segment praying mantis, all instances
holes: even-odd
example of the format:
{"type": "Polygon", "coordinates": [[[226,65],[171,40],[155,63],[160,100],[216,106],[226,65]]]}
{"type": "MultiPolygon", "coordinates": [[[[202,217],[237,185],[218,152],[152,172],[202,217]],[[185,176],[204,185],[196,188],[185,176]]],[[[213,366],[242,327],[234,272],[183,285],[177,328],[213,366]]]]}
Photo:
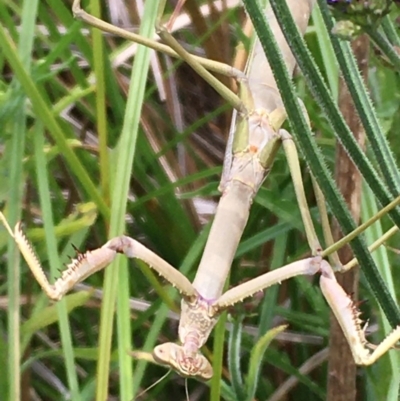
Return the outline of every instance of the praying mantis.
{"type": "MultiPolygon", "coordinates": [[[[211,365],[199,350],[207,340],[222,311],[261,290],[294,276],[321,274],[321,288],[349,341],[350,348],[357,363],[365,365],[371,364],[396,343],[400,337],[400,328],[396,329],[371,353],[365,345],[366,341],[353,303],[337,284],[331,267],[321,256],[322,250],[315,232],[305,199],[296,149],[289,133],[281,128],[285,115],[276,89],[270,81],[260,90],[259,78],[255,75],[258,69],[250,67],[247,76],[229,67],[225,71],[236,78],[240,86],[240,99],[221,89],[221,93],[237,108],[238,118],[231,135],[232,144],[226,155],[223,176],[220,186],[222,194],[206,246],[193,283],[173,267],[134,239],[124,236],[112,239],[100,248],[82,253],[68,265],[60,277],[54,284],[50,284],[19,224],[13,231],[2,216],[2,220],[15,240],[29,267],[46,294],[52,299],[58,300],[76,284],[95,272],[104,268],[113,260],[117,253],[142,260],[179,290],[182,296],[179,336],[180,344],[168,343],[157,346],[153,353],[154,360],[175,370],[184,376],[208,380],[214,375],[211,365]],[[276,153],[280,146],[284,148],[292,174],[308,241],[313,257],[297,261],[244,283],[222,294],[223,289],[239,242],[249,216],[250,207],[259,188],[272,166],[276,153]]],[[[80,0],[75,0],[73,9],[76,16],[96,26],[96,22],[80,8],[80,0]]],[[[176,50],[189,63],[199,69],[198,64],[177,46],[176,50]]],[[[167,31],[160,30],[161,36],[175,47],[167,31]]],[[[262,57],[262,50],[255,48],[254,57],[262,57]]]]}

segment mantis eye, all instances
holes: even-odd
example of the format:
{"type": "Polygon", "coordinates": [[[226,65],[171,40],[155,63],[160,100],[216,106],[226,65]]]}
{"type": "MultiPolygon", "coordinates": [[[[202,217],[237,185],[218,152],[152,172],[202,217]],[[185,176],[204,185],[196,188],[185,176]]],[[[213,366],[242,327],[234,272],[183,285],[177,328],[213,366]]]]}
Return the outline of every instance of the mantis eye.
{"type": "Polygon", "coordinates": [[[212,377],[213,373],[212,367],[208,360],[200,353],[192,355],[187,355],[182,347],[174,343],[165,343],[154,348],[153,352],[153,356],[156,362],[170,367],[176,371],[179,374],[185,377],[195,377],[201,380],[207,381],[212,377]]]}

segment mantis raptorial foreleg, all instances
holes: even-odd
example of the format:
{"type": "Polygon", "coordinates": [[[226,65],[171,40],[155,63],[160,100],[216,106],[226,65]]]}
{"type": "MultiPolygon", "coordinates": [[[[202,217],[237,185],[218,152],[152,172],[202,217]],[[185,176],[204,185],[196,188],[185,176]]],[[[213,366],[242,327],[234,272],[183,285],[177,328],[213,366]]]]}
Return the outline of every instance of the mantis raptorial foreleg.
{"type": "Polygon", "coordinates": [[[328,263],[327,266],[321,271],[320,286],[325,298],[339,323],[347,340],[356,364],[363,365],[371,365],[385,353],[389,350],[394,347],[396,343],[400,340],[400,326],[397,326],[377,347],[367,343],[364,331],[367,326],[361,327],[362,322],[359,317],[360,313],[349,295],[345,293],[342,287],[338,283],[331,267],[328,263]],[[369,348],[373,348],[372,353],[369,348]]]}
{"type": "Polygon", "coordinates": [[[381,356],[395,345],[400,339],[400,325],[395,329],[377,346],[373,346],[368,343],[365,337],[364,331],[366,327],[362,328],[359,317],[360,313],[349,295],[347,295],[336,279],[332,268],[329,263],[317,256],[317,257],[300,260],[267,273],[240,285],[224,293],[212,306],[218,311],[222,310],[253,295],[257,292],[265,289],[275,284],[279,284],[283,281],[299,275],[313,275],[320,272],[320,286],[324,296],[340,325],[347,340],[353,356],[356,363],[360,365],[371,365],[381,356]],[[371,353],[370,348],[375,348],[371,353]]]}
{"type": "Polygon", "coordinates": [[[3,214],[0,211],[0,219],[10,234],[14,239],[19,249],[37,281],[51,300],[59,300],[77,284],[96,272],[104,268],[112,262],[117,254],[121,253],[130,258],[136,258],[143,261],[151,267],[171,284],[177,288],[184,298],[192,299],[197,296],[196,292],[189,280],[177,270],[157,255],[137,241],[127,236],[122,236],[114,238],[110,240],[100,248],[82,253],[78,253],[77,257],[70,262],[62,273],[61,277],[56,280],[54,284],[50,284],[32,247],[22,230],[20,224],[16,225],[13,232],[3,214]]]}
{"type": "MultiPolygon", "coordinates": [[[[368,343],[365,337],[366,325],[361,327],[362,322],[359,317],[360,313],[351,298],[337,282],[332,267],[325,261],[318,257],[298,261],[267,273],[225,292],[216,302],[213,306],[218,310],[224,309],[238,302],[242,302],[244,298],[248,297],[275,284],[279,284],[286,279],[300,275],[312,275],[320,272],[320,286],[324,296],[340,325],[347,340],[355,362],[360,365],[371,365],[386,352],[395,346],[400,339],[400,325],[396,328],[377,346],[368,343]]],[[[343,244],[349,241],[368,227],[385,213],[400,203],[400,196],[383,209],[378,214],[344,238],[343,244]]],[[[371,252],[379,246],[398,230],[398,227],[392,227],[384,236],[369,247],[371,252]]],[[[342,272],[349,270],[357,264],[357,260],[353,260],[344,266],[334,266],[342,272]]],[[[320,253],[327,256],[338,248],[333,246],[328,250],[320,253]]],[[[309,219],[303,217],[304,224],[309,219]]],[[[301,196],[302,189],[296,196],[301,196]]],[[[293,146],[290,141],[289,147],[293,146]]]]}
{"type": "Polygon", "coordinates": [[[364,332],[365,328],[361,327],[360,313],[351,298],[338,283],[331,267],[329,263],[318,257],[298,261],[291,264],[269,272],[236,287],[224,293],[213,305],[218,311],[224,309],[251,296],[257,292],[295,276],[302,275],[312,275],[317,273],[321,273],[320,282],[320,286],[323,294],[339,323],[348,342],[355,361],[358,365],[371,365],[400,340],[400,326],[393,330],[378,346],[374,346],[374,351],[371,352],[368,348],[368,344],[364,332]]]}

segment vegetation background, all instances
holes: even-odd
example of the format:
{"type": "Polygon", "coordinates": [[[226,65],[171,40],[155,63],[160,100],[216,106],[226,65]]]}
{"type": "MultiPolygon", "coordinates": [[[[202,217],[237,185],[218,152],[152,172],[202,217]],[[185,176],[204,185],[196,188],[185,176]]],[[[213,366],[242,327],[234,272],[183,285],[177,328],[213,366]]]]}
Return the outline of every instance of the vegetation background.
{"type": "MultiPolygon", "coordinates": [[[[147,69],[148,51],[114,35],[102,34],[73,18],[70,0],[1,0],[0,5],[0,203],[11,224],[20,219],[45,269],[53,279],[74,254],[73,246],[81,250],[98,248],[112,236],[123,232],[136,238],[193,279],[219,195],[217,190],[232,111],[216,92],[186,65],[161,54],[152,53],[150,73],[147,69]]],[[[0,400],[130,400],[165,374],[167,369],[130,358],[129,350],[151,350],[157,343],[176,340],[179,299],[176,290],[169,288],[141,262],[120,258],[117,266],[93,275],[57,304],[49,302],[26,267],[5,230],[0,230],[0,365],[0,400]],[[107,359],[107,341],[111,341],[111,360],[107,359]],[[118,294],[115,315],[113,299],[118,294]]],[[[339,366],[328,365],[328,342],[330,337],[329,309],[318,287],[317,278],[298,277],[271,289],[224,316],[204,351],[220,369],[210,385],[188,380],[190,400],[374,400],[397,400],[399,385],[399,357],[394,350],[370,367],[353,370],[357,391],[340,389],[327,380],[349,364],[346,352],[331,347],[331,354],[340,355],[339,366]],[[290,328],[264,350],[258,339],[272,327],[287,322],[290,328]]],[[[257,196],[232,269],[230,284],[234,285],[309,254],[293,187],[284,154],[279,152],[272,172],[257,196]]],[[[372,114],[379,118],[378,138],[386,138],[394,157],[386,161],[397,185],[384,173],[379,176],[394,198],[399,192],[398,168],[389,161],[399,159],[398,135],[400,95],[397,10],[394,6],[384,18],[378,18],[375,5],[387,2],[371,1],[357,18],[364,18],[367,33],[358,39],[364,75],[374,107],[372,114]],[[380,31],[388,46],[378,47],[380,31]]],[[[229,64],[243,65],[239,54],[251,44],[244,29],[246,15],[236,0],[217,2],[189,1],[185,6],[187,18],[177,18],[175,37],[190,52],[229,64]]],[[[329,94],[351,116],[357,113],[344,89],[331,41],[319,10],[315,10],[305,41],[329,88],[329,94]]],[[[326,110],[310,89],[310,78],[298,71],[295,76],[296,92],[304,102],[311,119],[314,139],[332,172],[343,162],[336,156],[337,140],[326,110]]],[[[153,30],[157,1],[147,0],[142,19],[136,2],[90,0],[82,5],[86,10],[118,25],[148,36],[153,30]]],[[[390,329],[362,274],[360,296],[363,318],[370,321],[370,341],[377,344],[390,329]]],[[[157,400],[185,400],[185,380],[172,372],[165,379],[136,399],[157,400]]],[[[382,246],[374,255],[390,292],[399,287],[398,254],[382,246]]],[[[370,188],[363,184],[359,211],[364,221],[381,208],[370,188]]],[[[302,158],[306,194],[321,237],[318,214],[308,169],[302,158]]],[[[387,216],[365,234],[370,244],[392,225],[387,216]]],[[[386,171],[372,148],[367,141],[366,153],[378,173],[386,171]]],[[[351,13],[344,14],[336,7],[336,17],[348,20],[351,13]]],[[[386,243],[398,248],[398,235],[386,243]]],[[[220,76],[225,85],[235,88],[235,83],[220,76]]],[[[357,119],[350,127],[362,132],[357,119]]],[[[166,16],[172,12],[173,4],[167,5],[166,16]]],[[[331,12],[319,1],[323,13],[331,12]]]]}

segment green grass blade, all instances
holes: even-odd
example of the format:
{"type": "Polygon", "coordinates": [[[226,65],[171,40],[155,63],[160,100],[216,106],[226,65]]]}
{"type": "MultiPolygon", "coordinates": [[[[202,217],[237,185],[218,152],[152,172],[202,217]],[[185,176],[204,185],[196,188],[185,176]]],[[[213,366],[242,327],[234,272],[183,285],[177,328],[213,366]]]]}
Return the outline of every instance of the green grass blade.
{"type": "Polygon", "coordinates": [[[232,389],[235,391],[236,396],[239,400],[243,400],[245,396],[240,359],[242,334],[242,319],[235,318],[237,319],[230,319],[232,323],[232,329],[229,334],[228,345],[228,360],[229,372],[231,376],[232,389]]]}
{"type": "MultiPolygon", "coordinates": [[[[385,395],[388,395],[387,401],[390,399],[389,395],[393,390],[389,391],[390,388],[399,388],[400,378],[398,373],[400,370],[400,356],[398,352],[391,351],[383,358],[376,362],[378,371],[386,374],[382,374],[377,387],[379,398],[384,399],[385,395]]],[[[375,251],[372,255],[383,277],[390,292],[395,299],[398,295],[396,292],[396,282],[387,249],[383,246],[375,251]]],[[[378,212],[378,206],[368,187],[363,187],[362,219],[365,221],[378,212]]],[[[366,231],[366,235],[368,243],[372,243],[383,235],[383,229],[382,224],[379,220],[366,231]]],[[[377,343],[387,334],[392,330],[387,320],[382,316],[381,322],[384,330],[379,330],[379,336],[376,340],[377,343]]]]}
{"type": "MultiPolygon", "coordinates": [[[[110,228],[110,238],[122,234],[125,230],[125,222],[126,204],[131,176],[141,109],[143,100],[149,61],[150,49],[139,47],[132,69],[131,80],[123,128],[117,149],[118,158],[115,174],[113,178],[112,191],[113,195],[112,200],[110,228]]],[[[118,277],[121,282],[130,282],[126,266],[121,266],[118,260],[106,270],[104,284],[104,297],[101,312],[101,321],[99,345],[99,358],[97,372],[96,401],[106,401],[108,394],[108,385],[111,341],[115,300],[117,296],[118,277]]],[[[153,36],[158,1],[154,0],[146,2],[140,33],[148,38],[153,36]]],[[[125,352],[119,355],[120,369],[120,376],[132,375],[131,359],[125,352]]],[[[133,398],[133,388],[125,380],[120,382],[121,388],[121,400],[127,401],[133,398]]],[[[122,287],[118,294],[118,305],[129,302],[122,287]]],[[[125,314],[120,319],[130,320],[130,314],[125,314]]],[[[119,320],[121,326],[127,327],[129,323],[123,324],[123,320],[119,320]]],[[[124,310],[119,311],[116,313],[123,313],[124,310]]]]}
{"type": "Polygon", "coordinates": [[[94,183],[78,158],[73,151],[68,145],[67,141],[61,128],[48,105],[43,95],[28,73],[14,49],[14,45],[7,34],[3,27],[0,24],[0,45],[17,78],[26,94],[31,100],[34,111],[47,128],[60,148],[71,170],[82,184],[82,188],[87,192],[90,197],[97,205],[101,213],[105,216],[109,216],[109,210],[94,183]]]}
{"type": "MultiPolygon", "coordinates": [[[[262,302],[262,304],[259,321],[258,332],[258,339],[272,327],[274,315],[274,310],[277,303],[279,287],[278,286],[274,286],[266,292],[262,302]]],[[[285,254],[288,242],[288,234],[284,234],[279,236],[275,239],[275,243],[271,265],[271,270],[285,265],[285,254]]]]}
{"type": "Polygon", "coordinates": [[[368,34],[377,46],[393,65],[396,70],[400,72],[400,57],[396,50],[385,36],[375,29],[369,27],[365,29],[366,33],[368,34]]]}
{"type": "MultiPolygon", "coordinates": [[[[44,225],[48,255],[50,263],[52,277],[58,277],[58,270],[62,264],[57,250],[58,246],[55,235],[53,217],[51,196],[48,179],[45,156],[43,152],[44,146],[44,131],[41,123],[37,121],[34,137],[36,169],[41,209],[44,225]]],[[[80,397],[76,367],[75,365],[71,331],[69,326],[67,305],[65,298],[57,303],[57,310],[59,317],[59,326],[67,376],[69,389],[73,400],[80,401],[80,397]]]]}
{"type": "MultiPolygon", "coordinates": [[[[346,42],[339,40],[335,35],[331,35],[331,41],[344,79],[354,102],[354,104],[359,115],[374,154],[378,162],[379,169],[382,171],[382,176],[386,182],[389,189],[395,197],[400,191],[400,176],[397,164],[394,158],[393,153],[389,146],[387,139],[383,132],[371,100],[367,92],[366,88],[355,59],[352,53],[350,45],[346,42]]],[[[331,32],[333,26],[327,6],[323,4],[321,10],[327,29],[331,32]]]]}
{"type": "MultiPolygon", "coordinates": [[[[13,335],[13,339],[9,338],[8,359],[9,400],[19,400],[21,396],[20,367],[21,352],[19,339],[20,335],[20,272],[19,253],[13,240],[9,238],[7,255],[8,259],[8,269],[7,273],[9,305],[8,314],[8,330],[9,336],[13,335]]],[[[12,139],[7,148],[12,156],[9,160],[10,178],[9,208],[9,221],[13,226],[20,217],[23,183],[24,181],[22,163],[24,149],[26,130],[26,110],[25,97],[21,97],[16,107],[15,118],[13,122],[13,130],[12,139]]],[[[21,29],[18,47],[18,55],[23,61],[23,67],[30,71],[31,66],[31,57],[34,37],[33,33],[37,13],[38,1],[24,1],[21,19],[21,29]]],[[[14,80],[14,88],[19,87],[18,83],[14,80]]]]}
{"type": "Polygon", "coordinates": [[[320,51],[321,51],[322,57],[331,94],[334,99],[338,99],[339,86],[338,73],[338,68],[336,63],[335,56],[332,45],[331,41],[329,39],[329,32],[324,22],[320,11],[318,7],[314,7],[312,14],[312,17],[316,33],[320,51]]]}
{"type": "Polygon", "coordinates": [[[247,396],[246,401],[250,401],[254,399],[255,393],[257,388],[257,384],[259,379],[261,365],[264,354],[268,347],[271,342],[277,335],[286,329],[285,325],[274,328],[270,330],[259,339],[251,351],[248,374],[245,381],[245,385],[247,396]]]}
{"type": "MultiPolygon", "coordinates": [[[[104,60],[104,53],[102,32],[95,28],[92,28],[93,48],[93,63],[96,82],[96,124],[99,141],[100,175],[100,179],[102,194],[106,202],[108,203],[110,194],[109,161],[109,155],[107,135],[107,124],[106,119],[107,113],[106,108],[106,104],[104,60]]],[[[99,0],[91,0],[91,13],[96,17],[100,17],[100,4],[99,0]]]]}
{"type": "Polygon", "coordinates": [[[221,397],[222,372],[225,335],[226,330],[225,325],[227,321],[227,312],[224,312],[220,317],[218,322],[214,330],[213,353],[213,359],[212,363],[213,369],[213,377],[211,378],[211,382],[210,401],[219,401],[221,397]]]}
{"type": "Polygon", "coordinates": [[[118,348],[120,375],[120,380],[121,400],[128,400],[132,399],[134,392],[132,376],[133,377],[132,359],[128,354],[128,350],[132,349],[132,335],[131,322],[130,318],[131,314],[130,307],[128,302],[130,295],[129,291],[128,268],[128,261],[126,258],[122,258],[119,262],[119,268],[125,273],[126,271],[126,280],[123,279],[119,281],[118,285],[117,308],[117,326],[118,348]]]}
{"type": "Polygon", "coordinates": [[[384,32],[391,44],[396,46],[400,46],[400,38],[396,29],[393,23],[390,18],[390,16],[387,16],[383,18],[382,23],[382,27],[384,32]]]}

